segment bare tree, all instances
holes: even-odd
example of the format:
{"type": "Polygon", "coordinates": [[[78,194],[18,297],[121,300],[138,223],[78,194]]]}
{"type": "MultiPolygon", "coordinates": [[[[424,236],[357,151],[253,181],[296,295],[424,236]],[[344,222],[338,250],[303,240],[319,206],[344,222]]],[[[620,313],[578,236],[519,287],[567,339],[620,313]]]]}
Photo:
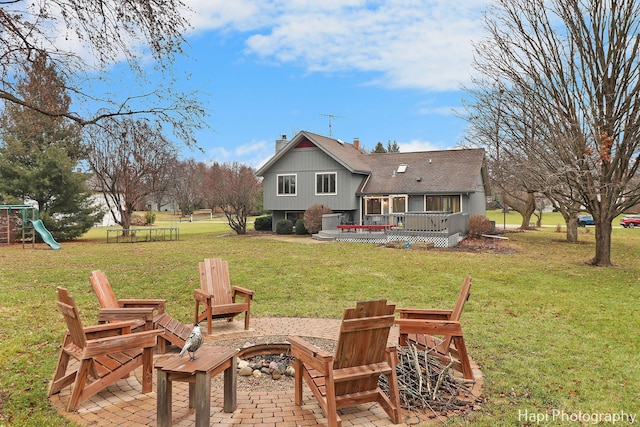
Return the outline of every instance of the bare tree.
{"type": "Polygon", "coordinates": [[[521,214],[522,219],[521,228],[528,228],[536,207],[535,194],[538,188],[529,175],[541,172],[529,169],[527,162],[527,152],[515,152],[511,147],[518,141],[518,145],[526,147],[529,140],[536,136],[531,132],[534,128],[528,121],[527,115],[523,113],[522,104],[524,100],[496,82],[488,82],[484,80],[476,80],[474,87],[467,90],[473,99],[465,103],[466,114],[463,118],[469,123],[465,138],[468,145],[482,146],[485,150],[491,182],[497,199],[505,210],[508,207],[521,214]]]}
{"type": "Polygon", "coordinates": [[[172,166],[173,178],[170,193],[172,198],[181,210],[182,215],[188,215],[204,204],[204,188],[205,182],[208,172],[208,168],[204,163],[196,161],[192,159],[187,159],[189,160],[177,162],[172,166]]]}
{"type": "MultiPolygon", "coordinates": [[[[170,123],[176,135],[188,144],[194,143],[192,127],[200,127],[204,112],[199,106],[192,94],[176,93],[171,84],[171,64],[176,56],[183,53],[183,34],[189,26],[183,15],[186,8],[181,0],[151,0],[108,1],[104,0],[53,0],[29,2],[9,0],[0,2],[0,99],[52,117],[64,117],[80,125],[95,124],[106,118],[138,114],[153,115],[163,122],[170,123]],[[16,77],[26,74],[35,58],[44,56],[67,86],[60,89],[72,95],[75,106],[94,106],[95,110],[82,113],[32,102],[17,90],[16,77]],[[124,60],[132,76],[127,76],[126,88],[129,94],[118,98],[112,93],[102,93],[92,89],[91,81],[99,82],[107,77],[103,71],[124,60]],[[168,84],[154,83],[153,91],[146,80],[148,69],[142,67],[141,60],[148,61],[149,56],[153,59],[155,68],[168,84]],[[139,84],[138,94],[131,86],[135,83],[139,84]]],[[[112,92],[118,84],[105,82],[112,92]]]]}
{"type": "Polygon", "coordinates": [[[530,107],[533,103],[528,93],[517,87],[508,87],[497,82],[477,79],[473,87],[466,89],[472,99],[465,102],[466,115],[462,117],[470,123],[465,137],[469,145],[484,147],[489,167],[492,188],[497,190],[497,199],[522,215],[521,229],[529,227],[532,216],[536,214],[538,225],[541,221],[541,216],[539,195],[543,194],[557,211],[561,212],[566,224],[566,240],[571,243],[578,243],[578,214],[581,210],[581,204],[565,197],[566,192],[571,193],[571,188],[561,181],[562,177],[557,174],[550,175],[545,163],[540,163],[537,157],[528,155],[531,150],[549,137],[537,123],[530,107]]]}
{"type": "Polygon", "coordinates": [[[246,234],[247,218],[254,210],[261,195],[261,183],[252,168],[236,162],[222,165],[216,163],[211,166],[207,182],[207,188],[211,196],[211,208],[220,207],[224,212],[230,227],[238,234],[246,234]]]}
{"type": "Polygon", "coordinates": [[[132,215],[136,209],[145,207],[149,197],[154,193],[153,182],[176,157],[175,147],[162,135],[162,126],[143,120],[133,120],[129,119],[119,120],[110,119],[104,126],[95,126],[91,128],[91,144],[89,152],[89,163],[94,173],[97,189],[102,192],[115,222],[119,224],[126,230],[130,229],[132,215]]]}
{"type": "MultiPolygon", "coordinates": [[[[527,112],[540,135],[527,143],[527,162],[543,169],[553,192],[564,198],[566,206],[582,206],[593,215],[596,226],[596,240],[595,255],[591,262],[595,265],[611,265],[611,235],[613,218],[640,201],[640,188],[634,178],[640,164],[637,160],[640,140],[640,3],[632,1],[536,0],[497,0],[496,4],[484,18],[490,36],[477,46],[476,69],[515,93],[522,93],[526,98],[527,112]]],[[[513,151],[522,150],[522,146],[514,145],[513,151]]]]}
{"type": "Polygon", "coordinates": [[[155,204],[158,211],[162,211],[163,207],[172,202],[172,188],[175,182],[175,171],[174,169],[178,163],[177,157],[175,160],[171,161],[153,178],[152,187],[153,193],[150,197],[155,204]]]}

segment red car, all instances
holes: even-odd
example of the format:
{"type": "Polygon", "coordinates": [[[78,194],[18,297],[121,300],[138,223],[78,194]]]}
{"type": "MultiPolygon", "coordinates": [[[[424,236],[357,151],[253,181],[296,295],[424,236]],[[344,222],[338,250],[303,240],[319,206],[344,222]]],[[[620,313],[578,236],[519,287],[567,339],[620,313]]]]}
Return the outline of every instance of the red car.
{"type": "Polygon", "coordinates": [[[620,225],[621,225],[626,228],[633,228],[637,226],[640,227],[640,216],[623,216],[620,220],[620,225]]]}

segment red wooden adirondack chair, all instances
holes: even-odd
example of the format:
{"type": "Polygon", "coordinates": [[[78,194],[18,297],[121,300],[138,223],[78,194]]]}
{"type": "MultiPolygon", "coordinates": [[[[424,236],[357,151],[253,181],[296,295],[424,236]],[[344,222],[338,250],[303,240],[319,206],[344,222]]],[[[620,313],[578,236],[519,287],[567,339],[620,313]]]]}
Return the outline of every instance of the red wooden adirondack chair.
{"type": "Polygon", "coordinates": [[[386,300],[358,302],[355,308],[346,309],[343,316],[336,351],[333,356],[298,337],[289,337],[292,354],[295,358],[295,403],[302,405],[302,380],[304,379],[325,413],[329,427],[341,426],[341,420],[336,410],[369,402],[378,402],[395,424],[400,423],[400,404],[396,373],[397,353],[395,347],[386,347],[390,329],[394,321],[394,305],[387,304],[386,300]],[[381,374],[387,375],[390,393],[389,397],[378,387],[378,380],[381,374]]]}
{"type": "Polygon", "coordinates": [[[396,309],[400,316],[395,322],[400,328],[399,345],[405,346],[411,344],[420,346],[439,358],[446,364],[453,360],[453,368],[462,373],[465,379],[473,380],[473,375],[468,354],[466,349],[460,318],[465,302],[469,299],[472,280],[471,276],[467,276],[464,281],[457,300],[453,310],[433,309],[396,309]]]}
{"type": "Polygon", "coordinates": [[[98,317],[99,323],[127,320],[135,320],[134,332],[137,328],[146,327],[144,324],[151,315],[152,329],[160,329],[163,333],[158,337],[157,352],[163,355],[166,351],[166,344],[171,343],[182,348],[192,328],[186,325],[166,313],[166,300],[162,299],[117,299],[114,293],[105,273],[99,269],[91,272],[90,281],[101,307],[98,317]]]}
{"type": "Polygon", "coordinates": [[[122,378],[127,377],[130,372],[142,365],[143,369],[142,393],[152,392],[153,358],[153,348],[161,331],[153,330],[131,333],[131,328],[135,322],[121,322],[87,327],[83,327],[75,301],[65,288],[57,287],[58,307],[63,315],[68,329],[64,336],[61,350],[53,378],[48,391],[49,396],[57,393],[67,386],[73,384],[69,401],[67,405],[67,411],[74,411],[80,403],[122,378]],[[73,358],[79,362],[76,366],[69,369],[69,361],[73,358]]]}
{"type": "Polygon", "coordinates": [[[194,289],[195,307],[194,324],[207,319],[208,334],[212,334],[212,318],[228,318],[230,322],[237,315],[245,313],[244,324],[244,329],[249,329],[250,311],[250,304],[255,291],[237,286],[232,287],[230,283],[228,262],[218,258],[211,258],[199,263],[200,281],[201,289],[194,289]],[[241,297],[244,301],[237,301],[236,297],[241,297]],[[200,303],[204,310],[200,313],[200,303]]]}

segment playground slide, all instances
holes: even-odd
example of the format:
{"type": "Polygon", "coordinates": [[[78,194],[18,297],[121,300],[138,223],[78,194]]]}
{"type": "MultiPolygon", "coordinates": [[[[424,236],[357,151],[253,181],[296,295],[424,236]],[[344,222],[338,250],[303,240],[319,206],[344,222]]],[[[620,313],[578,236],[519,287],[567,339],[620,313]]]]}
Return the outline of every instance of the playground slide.
{"type": "Polygon", "coordinates": [[[41,237],[44,243],[48,244],[52,250],[56,250],[61,249],[61,245],[53,239],[51,234],[45,227],[41,220],[35,220],[31,222],[35,230],[41,237]]]}

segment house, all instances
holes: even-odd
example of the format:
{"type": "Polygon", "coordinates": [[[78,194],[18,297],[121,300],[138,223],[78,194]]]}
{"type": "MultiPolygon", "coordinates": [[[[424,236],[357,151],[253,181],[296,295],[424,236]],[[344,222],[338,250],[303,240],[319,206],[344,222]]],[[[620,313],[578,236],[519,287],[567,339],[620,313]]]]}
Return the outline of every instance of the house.
{"type": "Polygon", "coordinates": [[[277,221],[284,218],[294,221],[303,217],[305,210],[315,204],[325,205],[341,215],[341,223],[364,224],[376,220],[397,221],[406,213],[415,212],[464,213],[468,216],[485,214],[486,196],[490,194],[483,149],[467,149],[403,153],[369,153],[361,150],[358,138],[351,143],[303,131],[288,142],[284,134],[281,139],[276,141],[276,153],[256,174],[263,177],[264,199],[264,209],[272,211],[274,228],[277,221]]]}

